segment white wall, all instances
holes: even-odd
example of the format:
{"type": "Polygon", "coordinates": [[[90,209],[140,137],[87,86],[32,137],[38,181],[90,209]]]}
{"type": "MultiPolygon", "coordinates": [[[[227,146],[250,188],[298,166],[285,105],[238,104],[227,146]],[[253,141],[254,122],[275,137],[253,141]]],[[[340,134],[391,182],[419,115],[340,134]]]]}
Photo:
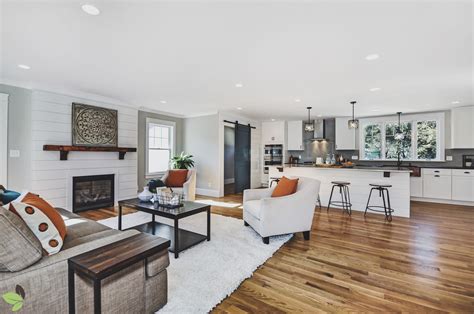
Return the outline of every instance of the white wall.
{"type": "Polygon", "coordinates": [[[31,171],[31,190],[41,195],[55,206],[63,207],[72,211],[72,177],[77,176],[107,174],[115,174],[115,195],[116,201],[137,196],[137,153],[127,153],[124,160],[118,160],[118,153],[102,152],[70,152],[67,161],[59,161],[59,152],[42,151],[44,144],[68,145],[72,144],[71,125],[72,102],[78,102],[118,110],[118,146],[137,147],[137,134],[138,110],[129,107],[76,97],[40,91],[32,91],[32,117],[31,122],[32,134],[31,171]]]}
{"type": "Polygon", "coordinates": [[[183,137],[184,151],[194,156],[196,172],[196,179],[197,194],[217,197],[219,194],[219,186],[220,182],[219,177],[219,139],[220,135],[218,131],[218,114],[188,118],[184,119],[183,132],[183,137]]]}

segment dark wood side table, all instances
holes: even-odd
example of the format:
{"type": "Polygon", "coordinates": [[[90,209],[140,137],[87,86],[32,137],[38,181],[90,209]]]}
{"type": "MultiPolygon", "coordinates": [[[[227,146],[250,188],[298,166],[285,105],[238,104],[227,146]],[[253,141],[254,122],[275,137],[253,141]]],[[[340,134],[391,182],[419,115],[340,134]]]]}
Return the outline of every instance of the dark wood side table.
{"type": "Polygon", "coordinates": [[[93,281],[94,305],[94,313],[98,314],[101,313],[101,280],[151,256],[158,253],[163,250],[167,250],[170,245],[170,241],[166,239],[142,233],[90,251],[68,259],[68,281],[69,303],[69,314],[75,314],[75,273],[82,275],[93,281]]]}

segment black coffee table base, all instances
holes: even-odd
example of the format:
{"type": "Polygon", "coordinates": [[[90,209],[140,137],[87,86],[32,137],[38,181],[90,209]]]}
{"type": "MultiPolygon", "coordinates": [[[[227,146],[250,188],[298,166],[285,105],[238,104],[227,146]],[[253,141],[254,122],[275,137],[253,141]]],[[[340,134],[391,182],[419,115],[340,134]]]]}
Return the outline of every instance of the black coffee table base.
{"type": "Polygon", "coordinates": [[[175,258],[179,257],[179,253],[185,250],[206,240],[209,241],[208,236],[200,234],[190,231],[178,228],[177,236],[178,242],[178,250],[175,249],[176,238],[175,233],[175,228],[172,226],[153,221],[148,223],[147,223],[129,228],[134,229],[139,231],[171,240],[171,244],[169,248],[169,252],[175,253],[175,258]]]}
{"type": "Polygon", "coordinates": [[[128,229],[135,229],[145,233],[159,236],[171,240],[170,252],[174,253],[175,258],[179,258],[179,253],[205,240],[210,241],[211,237],[211,209],[210,205],[187,201],[183,202],[183,206],[175,209],[169,209],[161,207],[156,203],[146,202],[142,202],[137,198],[119,201],[118,229],[122,231],[122,207],[124,206],[151,214],[152,221],[141,225],[135,226],[128,229]],[[206,212],[207,218],[207,231],[206,235],[200,234],[179,228],[179,220],[202,212],[206,212]],[[172,226],[156,222],[156,216],[167,218],[172,220],[172,226]]]}

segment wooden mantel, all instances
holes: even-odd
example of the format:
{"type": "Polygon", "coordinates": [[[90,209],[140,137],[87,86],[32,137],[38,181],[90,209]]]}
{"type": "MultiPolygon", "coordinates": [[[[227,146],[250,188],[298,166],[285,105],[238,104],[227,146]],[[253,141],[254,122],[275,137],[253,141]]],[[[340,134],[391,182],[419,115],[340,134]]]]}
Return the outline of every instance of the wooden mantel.
{"type": "Polygon", "coordinates": [[[91,152],[119,152],[119,160],[123,160],[126,153],[129,152],[136,152],[137,150],[136,148],[116,147],[98,147],[80,146],[58,145],[43,145],[43,151],[60,151],[60,160],[68,160],[68,153],[72,151],[91,152]]]}

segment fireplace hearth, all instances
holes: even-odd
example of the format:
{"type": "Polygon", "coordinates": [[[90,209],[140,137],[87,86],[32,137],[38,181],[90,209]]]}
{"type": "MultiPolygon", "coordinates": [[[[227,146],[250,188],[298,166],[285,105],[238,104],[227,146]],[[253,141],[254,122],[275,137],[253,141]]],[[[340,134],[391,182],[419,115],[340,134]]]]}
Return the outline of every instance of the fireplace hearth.
{"type": "Polygon", "coordinates": [[[73,212],[78,212],[93,209],[108,207],[114,206],[114,193],[115,189],[114,184],[114,173],[109,175],[97,175],[73,177],[73,212]]]}

